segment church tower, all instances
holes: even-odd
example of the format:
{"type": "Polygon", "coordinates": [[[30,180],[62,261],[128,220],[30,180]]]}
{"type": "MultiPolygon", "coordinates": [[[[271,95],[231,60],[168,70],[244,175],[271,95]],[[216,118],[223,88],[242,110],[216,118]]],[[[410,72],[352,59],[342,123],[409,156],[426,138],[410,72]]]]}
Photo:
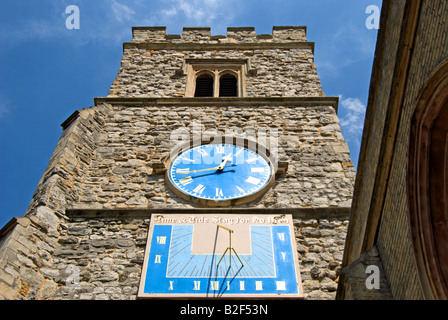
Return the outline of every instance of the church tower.
{"type": "Polygon", "coordinates": [[[94,99],[94,105],[74,112],[62,125],[63,132],[24,217],[16,217],[0,230],[0,297],[4,299],[61,299],[118,300],[160,297],[205,298],[209,297],[327,299],[335,298],[348,221],[355,174],[347,145],[341,133],[337,114],[338,98],[324,95],[314,62],[314,43],[306,40],[306,26],[275,26],[270,34],[256,34],[253,27],[228,27],[226,35],[212,35],[209,27],[185,27],[181,35],[166,34],[166,27],[133,27],[131,41],[124,43],[121,66],[107,96],[94,99]]]}

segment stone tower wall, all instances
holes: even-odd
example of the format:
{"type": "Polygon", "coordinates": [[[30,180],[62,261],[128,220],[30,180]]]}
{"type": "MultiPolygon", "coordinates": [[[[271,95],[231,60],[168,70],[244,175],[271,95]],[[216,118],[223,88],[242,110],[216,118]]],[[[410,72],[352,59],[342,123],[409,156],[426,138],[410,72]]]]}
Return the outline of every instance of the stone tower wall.
{"type": "Polygon", "coordinates": [[[187,78],[184,68],[186,59],[246,59],[248,64],[246,87],[246,97],[270,97],[324,96],[314,62],[314,43],[306,41],[306,29],[302,27],[274,27],[272,35],[256,35],[253,28],[229,28],[226,36],[210,36],[210,28],[185,28],[182,35],[166,35],[166,28],[134,28],[132,41],[123,45],[124,52],[119,72],[109,91],[109,97],[184,97],[187,78]]]}
{"type": "Polygon", "coordinates": [[[158,174],[153,170],[153,166],[164,161],[174,144],[170,142],[170,136],[175,132],[186,132],[191,137],[197,128],[203,136],[230,133],[235,136],[258,138],[259,130],[266,132],[268,143],[275,128],[279,151],[279,160],[289,162],[288,173],[277,178],[276,184],[258,203],[245,205],[247,207],[265,208],[350,207],[354,171],[346,144],[340,131],[338,119],[332,105],[302,106],[234,106],[230,107],[168,106],[147,105],[139,106],[113,105],[110,109],[103,128],[90,164],[82,173],[83,179],[75,184],[78,191],[76,200],[70,206],[79,209],[180,208],[193,208],[192,204],[179,198],[165,186],[163,174],[158,174]]]}
{"type": "Polygon", "coordinates": [[[337,98],[325,97],[313,63],[313,43],[306,42],[305,27],[274,27],[272,35],[255,35],[253,28],[229,28],[227,36],[210,36],[210,28],[185,28],[182,36],[167,35],[165,27],[133,28],[133,41],[124,44],[122,65],[107,98],[95,98],[95,106],[77,111],[62,124],[64,131],[47,169],[37,188],[25,217],[15,219],[1,230],[0,263],[0,297],[7,299],[136,299],[151,212],[181,209],[193,212],[203,209],[176,196],[165,184],[164,177],[154,169],[166,159],[173,144],[170,139],[174,132],[206,135],[227,134],[258,139],[261,131],[278,142],[279,161],[289,163],[287,172],[277,176],[275,185],[261,200],[231,209],[284,212],[293,214],[305,295],[308,299],[333,299],[336,290],[355,173],[346,144],[341,133],[337,113],[337,98]],[[184,98],[187,78],[183,67],[187,59],[235,59],[246,61],[246,95],[238,98],[184,98]]]}

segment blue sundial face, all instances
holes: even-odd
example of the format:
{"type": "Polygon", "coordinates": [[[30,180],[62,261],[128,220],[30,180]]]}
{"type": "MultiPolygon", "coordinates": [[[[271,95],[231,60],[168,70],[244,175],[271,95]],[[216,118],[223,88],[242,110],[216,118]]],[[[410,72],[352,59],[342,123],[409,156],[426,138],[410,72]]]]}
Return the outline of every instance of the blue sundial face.
{"type": "Polygon", "coordinates": [[[219,201],[235,199],[245,197],[253,194],[259,191],[268,184],[271,177],[272,172],[270,164],[264,157],[249,149],[236,145],[222,143],[224,144],[209,144],[197,146],[185,151],[177,156],[171,163],[168,174],[171,182],[176,188],[185,194],[195,198],[219,201]]]}
{"type": "Polygon", "coordinates": [[[139,298],[269,298],[303,298],[303,291],[295,239],[292,215],[281,215],[221,214],[212,210],[204,214],[152,214],[139,291],[139,298]]]}

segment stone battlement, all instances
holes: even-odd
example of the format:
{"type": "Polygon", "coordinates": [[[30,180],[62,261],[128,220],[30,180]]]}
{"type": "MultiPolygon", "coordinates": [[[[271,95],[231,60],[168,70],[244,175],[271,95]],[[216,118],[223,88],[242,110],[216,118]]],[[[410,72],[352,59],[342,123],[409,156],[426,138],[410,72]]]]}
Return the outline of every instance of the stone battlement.
{"type": "Polygon", "coordinates": [[[227,28],[227,35],[211,35],[211,27],[184,27],[182,35],[172,34],[167,34],[166,27],[132,27],[132,43],[153,42],[179,42],[214,43],[229,43],[278,42],[307,42],[306,33],[306,26],[274,26],[271,34],[255,34],[255,27],[231,27],[227,28]]]}

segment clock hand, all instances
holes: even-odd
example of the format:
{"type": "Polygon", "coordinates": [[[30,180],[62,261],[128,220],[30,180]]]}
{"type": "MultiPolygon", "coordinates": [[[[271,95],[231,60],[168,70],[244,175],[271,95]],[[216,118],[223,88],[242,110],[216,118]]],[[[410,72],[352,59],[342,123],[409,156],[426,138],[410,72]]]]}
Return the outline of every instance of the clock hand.
{"type": "Polygon", "coordinates": [[[223,161],[220,166],[219,165],[217,170],[221,171],[225,168],[223,167],[228,163],[226,162],[231,162],[231,158],[232,154],[231,152],[230,154],[223,158],[223,161]]]}
{"type": "Polygon", "coordinates": [[[203,169],[190,171],[184,172],[180,172],[176,174],[185,174],[199,172],[206,171],[217,170],[222,171],[227,162],[231,162],[231,154],[232,156],[231,152],[230,154],[223,158],[224,159],[222,163],[218,167],[203,169]]]}
{"type": "Polygon", "coordinates": [[[231,162],[232,158],[232,153],[229,154],[223,158],[223,160],[227,160],[231,162]]]}
{"type": "Polygon", "coordinates": [[[213,168],[203,169],[190,171],[184,172],[175,173],[178,174],[176,175],[185,174],[199,172],[205,171],[218,170],[219,168],[220,167],[215,167],[213,168]]]}

